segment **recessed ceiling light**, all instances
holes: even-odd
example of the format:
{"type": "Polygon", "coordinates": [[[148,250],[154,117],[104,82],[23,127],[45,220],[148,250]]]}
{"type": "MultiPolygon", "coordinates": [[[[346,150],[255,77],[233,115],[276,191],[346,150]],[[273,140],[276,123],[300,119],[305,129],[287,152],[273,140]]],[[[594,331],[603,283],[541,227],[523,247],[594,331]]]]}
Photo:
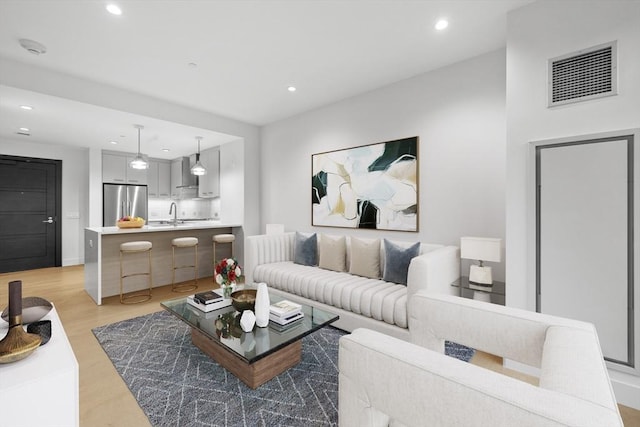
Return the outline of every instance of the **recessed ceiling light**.
{"type": "Polygon", "coordinates": [[[112,141],[114,140],[110,141],[109,140],[110,144],[116,145],[119,143],[116,141],[112,141]]]}
{"type": "Polygon", "coordinates": [[[28,105],[21,105],[20,108],[24,110],[33,110],[33,107],[28,105]]]}
{"type": "Polygon", "coordinates": [[[160,151],[166,152],[170,152],[170,149],[166,148],[165,148],[160,151]]]}
{"type": "Polygon", "coordinates": [[[106,6],[106,10],[110,13],[114,15],[121,15],[122,13],[122,11],[120,7],[115,4],[109,4],[106,6]]]}
{"type": "Polygon", "coordinates": [[[292,86],[290,86],[286,89],[290,92],[295,92],[297,90],[296,87],[292,86]]]}
{"type": "Polygon", "coordinates": [[[27,39],[19,39],[19,44],[26,50],[30,53],[37,55],[44,54],[47,52],[47,48],[39,42],[33,40],[27,39]]]}
{"type": "Polygon", "coordinates": [[[18,129],[21,131],[24,132],[29,132],[29,128],[22,127],[18,129]]]}
{"type": "Polygon", "coordinates": [[[449,22],[445,19],[440,19],[435,25],[435,29],[440,31],[443,30],[448,27],[449,22]]]}

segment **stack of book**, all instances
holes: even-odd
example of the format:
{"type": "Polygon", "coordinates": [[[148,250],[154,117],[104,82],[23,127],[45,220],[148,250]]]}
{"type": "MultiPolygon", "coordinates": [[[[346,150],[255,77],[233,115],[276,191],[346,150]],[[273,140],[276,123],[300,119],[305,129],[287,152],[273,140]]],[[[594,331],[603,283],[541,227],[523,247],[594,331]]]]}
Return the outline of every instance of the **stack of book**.
{"type": "Polygon", "coordinates": [[[224,299],[221,291],[215,290],[212,290],[204,292],[195,294],[187,297],[187,303],[205,312],[208,312],[222,308],[227,307],[231,305],[231,299],[224,299]]]}
{"type": "Polygon", "coordinates": [[[301,312],[302,305],[286,300],[270,305],[270,320],[279,325],[288,325],[304,317],[304,313],[301,312]]]}

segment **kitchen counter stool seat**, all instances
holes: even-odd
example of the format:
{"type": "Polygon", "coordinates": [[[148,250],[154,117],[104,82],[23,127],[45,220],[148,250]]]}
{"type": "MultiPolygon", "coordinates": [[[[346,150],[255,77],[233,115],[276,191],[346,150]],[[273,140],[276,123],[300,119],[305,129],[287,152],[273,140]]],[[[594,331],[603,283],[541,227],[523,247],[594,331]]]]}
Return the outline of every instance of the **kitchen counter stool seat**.
{"type": "Polygon", "coordinates": [[[186,292],[194,290],[198,288],[198,238],[194,237],[181,237],[172,239],[172,292],[186,292]],[[192,265],[184,265],[176,267],[176,262],[175,251],[179,248],[189,248],[193,247],[195,251],[194,264],[192,265]],[[193,283],[186,282],[178,284],[175,283],[175,276],[176,270],[184,268],[193,268],[194,270],[195,284],[193,283]]]}
{"type": "MultiPolygon", "coordinates": [[[[235,235],[231,234],[217,234],[212,237],[213,245],[213,256],[214,266],[218,261],[216,257],[216,248],[217,244],[222,244],[231,243],[231,257],[233,257],[233,246],[235,239],[235,235]]],[[[215,278],[215,273],[214,276],[215,278]]]]}
{"type": "Polygon", "coordinates": [[[133,241],[120,244],[120,303],[125,304],[132,304],[144,302],[150,300],[152,297],[152,268],[151,257],[152,243],[148,241],[133,241]],[[142,271],[124,275],[123,255],[139,253],[144,253],[144,252],[148,253],[148,269],[146,272],[142,271]],[[126,296],[123,291],[123,282],[125,278],[147,275],[149,288],[148,291],[143,291],[135,292],[126,296]]]}

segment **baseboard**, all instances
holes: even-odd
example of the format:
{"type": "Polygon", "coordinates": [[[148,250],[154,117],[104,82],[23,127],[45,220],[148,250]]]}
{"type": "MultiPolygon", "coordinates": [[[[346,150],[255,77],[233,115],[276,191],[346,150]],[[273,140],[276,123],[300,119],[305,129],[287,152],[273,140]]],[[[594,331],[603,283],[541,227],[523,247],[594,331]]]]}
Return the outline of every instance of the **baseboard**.
{"type": "Polygon", "coordinates": [[[617,402],[625,406],[638,410],[640,410],[640,377],[634,376],[609,369],[609,374],[617,402]]]}
{"type": "Polygon", "coordinates": [[[79,258],[72,258],[70,259],[63,259],[62,262],[62,266],[70,266],[84,264],[84,260],[83,260],[79,258]]]}

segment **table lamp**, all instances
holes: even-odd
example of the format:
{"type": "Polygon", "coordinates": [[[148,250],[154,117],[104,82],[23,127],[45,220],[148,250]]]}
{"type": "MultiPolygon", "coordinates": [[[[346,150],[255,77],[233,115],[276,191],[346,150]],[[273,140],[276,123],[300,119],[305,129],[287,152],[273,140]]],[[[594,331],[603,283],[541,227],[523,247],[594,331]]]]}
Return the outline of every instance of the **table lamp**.
{"type": "Polygon", "coordinates": [[[469,274],[469,283],[484,286],[490,286],[493,284],[491,267],[482,265],[484,261],[497,262],[501,262],[501,239],[497,238],[467,237],[461,237],[460,243],[461,255],[461,259],[473,259],[479,261],[479,265],[471,264],[469,274]]]}

